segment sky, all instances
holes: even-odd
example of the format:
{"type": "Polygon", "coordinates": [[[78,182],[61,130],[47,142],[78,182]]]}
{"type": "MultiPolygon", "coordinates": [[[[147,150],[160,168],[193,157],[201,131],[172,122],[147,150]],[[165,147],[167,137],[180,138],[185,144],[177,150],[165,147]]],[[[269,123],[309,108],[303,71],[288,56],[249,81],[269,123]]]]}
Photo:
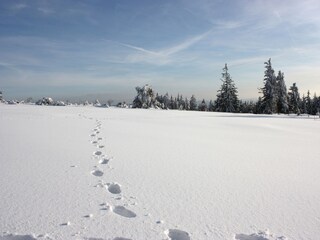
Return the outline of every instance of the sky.
{"type": "Polygon", "coordinates": [[[272,65],[276,73],[280,70],[284,72],[287,87],[296,82],[301,94],[308,92],[320,94],[320,0],[280,0],[196,0],[85,0],[0,0],[0,88],[5,98],[16,98],[21,99],[29,97],[36,99],[46,96],[63,99],[72,99],[99,98],[103,100],[112,99],[116,101],[131,101],[135,95],[135,87],[150,84],[158,94],[181,94],[188,98],[194,93],[197,99],[215,99],[217,92],[221,85],[221,75],[224,64],[228,64],[229,72],[238,88],[239,99],[256,99],[260,95],[259,88],[263,86],[264,62],[271,58],[272,65]]]}

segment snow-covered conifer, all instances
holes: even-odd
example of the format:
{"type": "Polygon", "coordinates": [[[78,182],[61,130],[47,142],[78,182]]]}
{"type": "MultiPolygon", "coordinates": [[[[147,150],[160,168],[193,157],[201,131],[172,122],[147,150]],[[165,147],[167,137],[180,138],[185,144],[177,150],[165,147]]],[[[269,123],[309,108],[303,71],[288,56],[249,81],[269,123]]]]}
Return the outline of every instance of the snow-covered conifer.
{"type": "Polygon", "coordinates": [[[190,110],[197,110],[197,103],[196,99],[194,95],[192,95],[190,99],[190,105],[189,103],[190,107],[190,110]]]}
{"type": "Polygon", "coordinates": [[[261,90],[263,94],[262,98],[261,107],[262,113],[271,114],[276,112],[277,104],[277,94],[276,77],[274,73],[274,71],[271,64],[271,58],[266,62],[265,63],[265,69],[266,67],[264,78],[264,87],[259,90],[261,90]]]}
{"type": "Polygon", "coordinates": [[[141,87],[136,87],[137,95],[134,100],[133,103],[133,108],[150,108],[152,107],[156,108],[160,108],[160,104],[155,98],[155,94],[152,88],[147,83],[145,86],[141,87]]]}
{"type": "Polygon", "coordinates": [[[310,96],[310,91],[308,90],[306,98],[306,113],[310,115],[312,114],[312,100],[310,96]]]}
{"type": "Polygon", "coordinates": [[[215,109],[214,103],[211,99],[208,106],[208,111],[214,111],[215,109]]]}
{"type": "Polygon", "coordinates": [[[234,112],[238,111],[238,105],[239,103],[237,93],[238,92],[232,79],[228,71],[228,68],[226,63],[223,69],[222,77],[221,79],[222,83],[221,87],[218,91],[216,102],[216,110],[220,112],[234,112]]]}
{"type": "Polygon", "coordinates": [[[292,113],[295,113],[299,115],[301,113],[300,106],[300,96],[298,90],[298,86],[297,88],[296,83],[292,83],[294,84],[289,88],[289,108],[292,113]]]}
{"type": "Polygon", "coordinates": [[[207,111],[207,106],[205,101],[204,98],[198,108],[200,112],[201,111],[207,111]]]}
{"type": "Polygon", "coordinates": [[[185,110],[190,110],[190,101],[187,99],[189,98],[185,98],[185,110]]]}
{"type": "Polygon", "coordinates": [[[284,79],[284,72],[283,74],[280,70],[276,78],[277,82],[276,81],[277,87],[277,105],[278,113],[288,113],[289,111],[288,99],[288,95],[286,85],[284,79]]]}

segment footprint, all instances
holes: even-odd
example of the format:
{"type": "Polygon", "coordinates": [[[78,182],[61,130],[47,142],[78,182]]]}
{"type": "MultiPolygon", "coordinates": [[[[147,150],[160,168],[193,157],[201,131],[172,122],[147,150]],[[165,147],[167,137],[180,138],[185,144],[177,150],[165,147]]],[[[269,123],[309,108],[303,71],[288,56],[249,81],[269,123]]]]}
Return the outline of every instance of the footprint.
{"type": "Polygon", "coordinates": [[[101,151],[98,151],[94,152],[95,157],[96,156],[98,156],[102,155],[102,152],[101,151]]]}
{"type": "Polygon", "coordinates": [[[189,240],[191,239],[188,233],[184,231],[176,229],[168,229],[170,230],[166,230],[165,233],[168,236],[169,240],[189,240]]]}
{"type": "Polygon", "coordinates": [[[112,240],[132,240],[132,239],[120,237],[117,237],[112,240]]]}
{"type": "Polygon", "coordinates": [[[103,176],[104,173],[100,170],[95,170],[91,171],[91,174],[95,176],[99,177],[103,176]]]}
{"type": "Polygon", "coordinates": [[[62,226],[68,226],[72,224],[68,221],[68,222],[60,224],[62,226]]]}
{"type": "Polygon", "coordinates": [[[119,215],[123,217],[129,218],[133,218],[136,217],[136,214],[130,210],[129,210],[122,206],[115,206],[113,209],[113,211],[114,213],[119,215]]]}
{"type": "Polygon", "coordinates": [[[109,160],[110,159],[102,159],[98,161],[100,162],[98,163],[103,164],[108,164],[109,160]]]}
{"type": "Polygon", "coordinates": [[[34,236],[30,235],[16,235],[10,234],[8,235],[0,236],[0,240],[37,240],[34,236]]]}
{"type": "Polygon", "coordinates": [[[103,139],[100,137],[97,139],[100,141],[103,139]]]}
{"type": "Polygon", "coordinates": [[[86,218],[92,218],[93,216],[93,214],[89,214],[84,216],[86,218]]]}
{"type": "Polygon", "coordinates": [[[109,183],[107,184],[108,188],[107,188],[110,193],[115,194],[120,194],[121,192],[121,185],[117,183],[109,183]]]}
{"type": "Polygon", "coordinates": [[[89,136],[94,137],[96,136],[96,134],[92,134],[89,136]]]}
{"type": "Polygon", "coordinates": [[[99,145],[98,148],[100,148],[100,149],[105,147],[103,146],[105,145],[99,145]]]}
{"type": "Polygon", "coordinates": [[[270,234],[269,230],[264,230],[266,231],[259,231],[258,233],[248,234],[237,234],[234,236],[234,240],[284,240],[288,239],[284,236],[277,237],[272,234],[270,234]]]}
{"type": "Polygon", "coordinates": [[[95,141],[91,141],[92,144],[97,144],[99,142],[95,141]]]}

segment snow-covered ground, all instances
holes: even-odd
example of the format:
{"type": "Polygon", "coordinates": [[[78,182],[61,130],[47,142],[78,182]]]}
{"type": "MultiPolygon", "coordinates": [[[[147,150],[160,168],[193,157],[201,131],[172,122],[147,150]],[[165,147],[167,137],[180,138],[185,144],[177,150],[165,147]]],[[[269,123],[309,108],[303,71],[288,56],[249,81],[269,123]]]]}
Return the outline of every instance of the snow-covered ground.
{"type": "Polygon", "coordinates": [[[80,107],[54,107],[0,104],[0,240],[62,239],[159,240],[165,239],[180,240],[226,240],[309,239],[315,240],[320,238],[320,120],[306,117],[272,116],[199,112],[80,107]]]}

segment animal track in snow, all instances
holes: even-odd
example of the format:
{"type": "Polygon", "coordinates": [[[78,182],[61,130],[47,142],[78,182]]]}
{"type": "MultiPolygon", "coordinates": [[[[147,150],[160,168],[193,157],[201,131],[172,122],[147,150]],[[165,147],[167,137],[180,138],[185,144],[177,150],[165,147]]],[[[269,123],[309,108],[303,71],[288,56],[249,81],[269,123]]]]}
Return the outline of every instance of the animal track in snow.
{"type": "Polygon", "coordinates": [[[264,231],[259,231],[258,233],[248,234],[237,234],[234,236],[234,240],[286,240],[288,239],[284,236],[280,236],[280,237],[275,236],[268,231],[270,230],[266,230],[264,231]]]}
{"type": "Polygon", "coordinates": [[[121,217],[132,218],[136,217],[136,215],[133,211],[129,210],[126,208],[122,206],[116,206],[111,210],[118,215],[123,216],[121,217]]]}
{"type": "Polygon", "coordinates": [[[117,183],[108,183],[107,186],[108,186],[107,188],[110,193],[115,194],[120,194],[121,192],[121,185],[117,183]]]}
{"type": "Polygon", "coordinates": [[[62,226],[68,226],[72,224],[68,221],[68,222],[60,224],[62,226]]]}
{"type": "Polygon", "coordinates": [[[0,240],[36,240],[36,238],[34,236],[30,235],[16,235],[10,234],[8,235],[0,236],[0,240]]]}
{"type": "Polygon", "coordinates": [[[100,170],[95,170],[91,171],[91,174],[95,176],[99,177],[103,176],[104,173],[100,170]]]}
{"type": "Polygon", "coordinates": [[[184,231],[176,229],[168,229],[170,230],[166,230],[165,233],[168,236],[169,240],[189,240],[191,239],[188,233],[184,231]]]}
{"type": "Polygon", "coordinates": [[[94,140],[95,141],[91,141],[92,144],[98,144],[98,142],[94,140]]]}
{"type": "Polygon", "coordinates": [[[89,136],[94,137],[96,136],[96,134],[92,134],[89,136]]]}
{"type": "MultiPolygon", "coordinates": [[[[132,239],[120,237],[116,237],[116,238],[111,239],[113,240],[132,240],[132,239]]],[[[83,238],[86,240],[106,240],[108,239],[98,238],[83,238]]]]}
{"type": "Polygon", "coordinates": [[[102,153],[101,151],[95,151],[94,154],[95,156],[99,156],[103,154],[102,153]]]}
{"type": "Polygon", "coordinates": [[[132,239],[120,237],[117,237],[112,240],[132,240],[132,239]]]}
{"type": "Polygon", "coordinates": [[[100,162],[98,163],[103,164],[108,164],[109,161],[110,160],[105,158],[98,161],[100,162]]]}
{"type": "Polygon", "coordinates": [[[98,141],[101,141],[103,139],[100,137],[99,136],[98,141]]]}
{"type": "Polygon", "coordinates": [[[98,148],[100,148],[100,149],[105,147],[103,146],[105,145],[99,145],[98,148]]]}

